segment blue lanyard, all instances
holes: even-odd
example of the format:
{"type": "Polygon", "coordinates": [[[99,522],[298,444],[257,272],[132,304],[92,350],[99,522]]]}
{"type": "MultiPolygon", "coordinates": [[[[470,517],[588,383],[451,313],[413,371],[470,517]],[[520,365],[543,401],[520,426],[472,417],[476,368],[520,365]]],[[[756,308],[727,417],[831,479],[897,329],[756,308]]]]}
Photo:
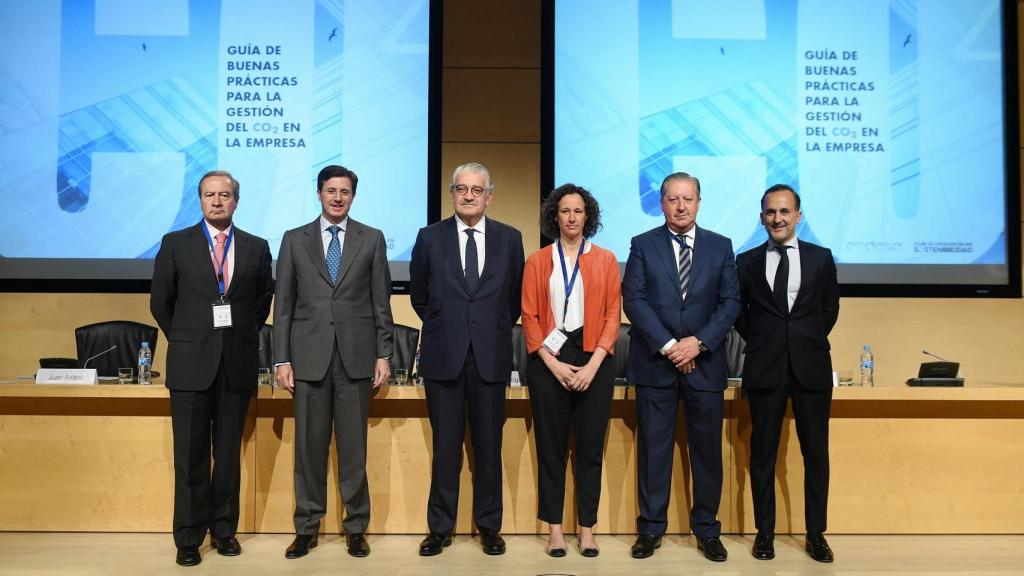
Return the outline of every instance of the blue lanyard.
{"type": "Polygon", "coordinates": [[[563,308],[563,316],[562,321],[564,326],[565,319],[567,315],[567,310],[569,302],[569,297],[573,289],[579,269],[579,260],[584,251],[586,241],[582,240],[578,255],[570,278],[567,271],[563,249],[559,239],[557,244],[563,279],[565,294],[565,302],[563,308]]]}
{"type": "Polygon", "coordinates": [[[204,219],[200,224],[208,243],[211,252],[217,265],[216,274],[218,285],[218,289],[219,295],[223,298],[226,292],[224,282],[223,269],[224,261],[228,259],[229,250],[233,237],[234,231],[234,227],[232,226],[225,242],[223,260],[217,263],[216,256],[214,251],[215,247],[215,242],[211,236],[207,225],[204,219]]]}

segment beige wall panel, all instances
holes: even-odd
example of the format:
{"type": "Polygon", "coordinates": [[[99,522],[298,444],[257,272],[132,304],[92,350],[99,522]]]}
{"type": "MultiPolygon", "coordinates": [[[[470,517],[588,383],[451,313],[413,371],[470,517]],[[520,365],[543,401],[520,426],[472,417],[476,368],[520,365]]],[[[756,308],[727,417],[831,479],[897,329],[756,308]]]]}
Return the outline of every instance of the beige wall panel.
{"type": "Polygon", "coordinates": [[[449,189],[451,174],[457,165],[471,161],[481,162],[489,168],[495,188],[492,201],[487,210],[487,215],[519,229],[523,233],[524,249],[527,256],[540,246],[539,217],[540,195],[540,144],[519,144],[447,143],[442,146],[442,192],[441,215],[444,219],[454,214],[449,189]]]}
{"type": "Polygon", "coordinates": [[[517,0],[512,2],[501,0],[445,0],[444,5],[444,44],[443,63],[447,67],[536,68],[540,67],[541,34],[540,23],[541,0],[517,0]]]}
{"type": "MultiPolygon", "coordinates": [[[[9,531],[170,532],[173,507],[174,470],[170,416],[145,416],[70,414],[11,415],[0,415],[0,462],[4,463],[0,483],[0,529],[9,531]]],[[[255,466],[255,452],[252,440],[254,413],[250,411],[243,451],[239,531],[252,531],[254,521],[251,480],[255,466]]],[[[149,399],[135,406],[145,413],[155,409],[166,414],[169,410],[168,400],[162,400],[162,410],[149,399]]]]}
{"type": "Polygon", "coordinates": [[[540,71],[535,69],[462,69],[448,68],[443,71],[443,142],[534,142],[540,142],[540,71]]]}

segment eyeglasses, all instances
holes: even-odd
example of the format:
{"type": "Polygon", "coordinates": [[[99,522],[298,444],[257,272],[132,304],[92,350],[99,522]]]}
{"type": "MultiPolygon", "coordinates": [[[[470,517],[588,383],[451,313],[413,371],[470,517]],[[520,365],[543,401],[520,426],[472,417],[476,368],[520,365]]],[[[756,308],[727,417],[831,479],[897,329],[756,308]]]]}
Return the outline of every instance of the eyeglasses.
{"type": "Polygon", "coordinates": [[[464,196],[470,193],[475,197],[479,197],[489,190],[482,187],[476,186],[468,187],[462,184],[451,187],[452,191],[457,195],[464,196]]]}

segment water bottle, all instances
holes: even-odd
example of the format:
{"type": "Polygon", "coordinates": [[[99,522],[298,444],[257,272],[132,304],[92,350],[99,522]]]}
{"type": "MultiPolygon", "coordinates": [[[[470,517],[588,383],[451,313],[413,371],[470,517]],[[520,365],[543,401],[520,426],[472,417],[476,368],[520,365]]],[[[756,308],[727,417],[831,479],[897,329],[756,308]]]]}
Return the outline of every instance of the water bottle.
{"type": "Polygon", "coordinates": [[[148,342],[142,342],[138,355],[138,384],[143,385],[148,385],[152,384],[152,353],[148,342]]]}
{"type": "Polygon", "coordinates": [[[860,358],[860,370],[861,368],[860,382],[861,386],[873,387],[874,383],[873,376],[874,370],[873,353],[870,345],[864,345],[860,358]]]}

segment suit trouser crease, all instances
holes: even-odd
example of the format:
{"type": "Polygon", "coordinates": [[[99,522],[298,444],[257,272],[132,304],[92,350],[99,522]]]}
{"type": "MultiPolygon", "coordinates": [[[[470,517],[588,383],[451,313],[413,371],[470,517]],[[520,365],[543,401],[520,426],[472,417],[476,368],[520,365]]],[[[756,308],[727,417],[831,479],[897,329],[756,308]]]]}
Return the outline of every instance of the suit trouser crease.
{"type": "MultiPolygon", "coordinates": [[[[603,361],[588,389],[582,392],[569,392],[557,381],[540,358],[534,355],[530,357],[527,366],[530,397],[533,412],[538,464],[538,519],[551,524],[561,524],[563,519],[567,459],[569,455],[569,436],[572,429],[574,444],[574,469],[578,522],[581,527],[592,527],[596,524],[601,488],[604,448],[611,408],[615,373],[614,359],[609,356],[603,361]]],[[[570,338],[560,351],[559,360],[578,366],[584,366],[593,354],[584,352],[576,341],[570,338]]]]}
{"type": "Polygon", "coordinates": [[[689,520],[691,532],[700,538],[721,536],[721,524],[717,517],[723,484],[722,451],[722,428],[724,409],[724,393],[720,391],[707,392],[692,388],[681,375],[673,386],[665,387],[637,386],[638,460],[638,489],[640,513],[637,520],[637,529],[640,534],[662,535],[667,530],[668,508],[671,490],[676,425],[680,398],[683,403],[686,422],[687,441],[693,496],[689,520]]]}
{"type": "Polygon", "coordinates": [[[827,503],[830,470],[828,448],[829,422],[832,390],[809,390],[798,385],[790,368],[780,385],[772,389],[746,391],[751,415],[751,487],[755,513],[755,525],[759,531],[774,531],[776,519],[775,484],[776,465],[787,403],[791,401],[804,467],[805,526],[808,533],[821,534],[827,530],[827,503]]]}
{"type": "Polygon", "coordinates": [[[433,456],[428,507],[428,526],[431,532],[449,534],[455,529],[467,415],[474,458],[473,483],[473,518],[478,528],[500,532],[503,512],[502,489],[502,431],[505,419],[505,382],[484,382],[477,369],[473,349],[470,347],[462,372],[454,381],[424,380],[429,419],[431,424],[433,456]]]}
{"type": "Polygon", "coordinates": [[[210,387],[201,391],[170,390],[175,477],[175,501],[173,523],[173,536],[177,547],[201,545],[208,531],[219,538],[233,537],[237,531],[240,509],[239,499],[241,446],[248,406],[252,394],[251,390],[237,391],[228,388],[221,368],[210,387]]]}
{"type": "Polygon", "coordinates": [[[317,535],[326,512],[329,453],[332,431],[334,436],[338,467],[337,481],[338,489],[346,513],[341,527],[349,534],[367,532],[370,516],[370,498],[366,470],[368,409],[372,386],[371,379],[351,379],[335,346],[329,370],[320,381],[297,381],[295,387],[295,469],[294,474],[296,503],[294,521],[296,533],[303,535],[317,535]]]}

